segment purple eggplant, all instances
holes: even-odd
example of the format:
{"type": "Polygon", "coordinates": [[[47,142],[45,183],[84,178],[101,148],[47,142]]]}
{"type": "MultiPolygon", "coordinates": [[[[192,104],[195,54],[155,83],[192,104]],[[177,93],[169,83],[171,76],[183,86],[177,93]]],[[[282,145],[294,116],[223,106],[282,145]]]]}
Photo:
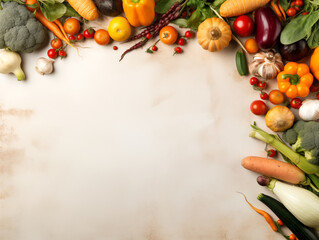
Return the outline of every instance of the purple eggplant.
{"type": "Polygon", "coordinates": [[[258,45],[260,49],[266,51],[272,49],[276,44],[280,36],[281,31],[282,27],[280,22],[277,16],[273,10],[269,7],[260,7],[262,8],[258,8],[255,12],[255,38],[258,45]]]}

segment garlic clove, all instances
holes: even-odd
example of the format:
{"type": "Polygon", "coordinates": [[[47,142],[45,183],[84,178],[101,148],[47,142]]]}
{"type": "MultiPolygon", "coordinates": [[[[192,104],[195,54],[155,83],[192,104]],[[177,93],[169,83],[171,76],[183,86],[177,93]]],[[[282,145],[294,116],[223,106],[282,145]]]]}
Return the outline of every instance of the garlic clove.
{"type": "Polygon", "coordinates": [[[42,57],[41,57],[37,60],[35,68],[38,73],[42,75],[49,74],[51,74],[53,72],[54,68],[53,66],[54,60],[49,59],[42,57]]]}
{"type": "Polygon", "coordinates": [[[307,99],[303,101],[302,105],[299,109],[299,116],[302,120],[307,121],[311,121],[318,120],[319,118],[319,100],[309,99],[307,99]]]}

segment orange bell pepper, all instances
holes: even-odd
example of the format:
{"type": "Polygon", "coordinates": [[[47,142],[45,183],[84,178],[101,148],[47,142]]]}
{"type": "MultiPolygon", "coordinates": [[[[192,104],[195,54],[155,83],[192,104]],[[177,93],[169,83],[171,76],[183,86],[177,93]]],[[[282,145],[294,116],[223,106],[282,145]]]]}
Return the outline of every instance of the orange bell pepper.
{"type": "Polygon", "coordinates": [[[313,53],[310,60],[310,67],[311,71],[316,79],[319,80],[319,47],[317,47],[313,53]]]}
{"type": "Polygon", "coordinates": [[[155,17],[155,1],[153,0],[123,0],[123,9],[127,19],[132,26],[136,27],[141,26],[141,25],[146,26],[150,25],[153,21],[155,17]]]}
{"type": "Polygon", "coordinates": [[[289,62],[284,66],[284,70],[277,75],[277,77],[278,87],[281,92],[285,93],[287,97],[292,98],[301,97],[307,97],[310,91],[309,89],[313,82],[313,76],[310,72],[308,65],[303,63],[289,62]]]}

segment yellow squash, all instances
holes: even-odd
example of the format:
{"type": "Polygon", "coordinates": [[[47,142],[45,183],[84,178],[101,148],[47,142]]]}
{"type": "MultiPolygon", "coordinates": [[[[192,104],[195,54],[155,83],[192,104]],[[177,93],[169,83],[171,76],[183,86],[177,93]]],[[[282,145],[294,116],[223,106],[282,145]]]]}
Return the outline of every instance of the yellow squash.
{"type": "Polygon", "coordinates": [[[207,19],[199,25],[197,34],[197,38],[198,42],[202,47],[202,48],[211,52],[213,52],[221,50],[228,46],[230,41],[231,41],[232,36],[232,32],[230,27],[226,22],[219,18],[215,17],[207,19]]]}

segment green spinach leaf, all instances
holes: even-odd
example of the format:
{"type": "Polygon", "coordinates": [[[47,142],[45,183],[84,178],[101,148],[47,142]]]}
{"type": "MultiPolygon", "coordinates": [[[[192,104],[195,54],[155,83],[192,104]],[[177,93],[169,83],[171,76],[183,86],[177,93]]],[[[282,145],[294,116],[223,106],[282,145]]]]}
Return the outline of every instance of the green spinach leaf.
{"type": "Polygon", "coordinates": [[[184,0],[162,0],[158,1],[158,2],[155,7],[155,12],[161,14],[163,14],[168,11],[171,6],[176,2],[181,2],[184,0]]]}
{"type": "Polygon", "coordinates": [[[289,9],[289,4],[290,2],[286,0],[279,0],[279,3],[284,10],[287,11],[288,7],[289,9]]]}
{"type": "Polygon", "coordinates": [[[305,38],[309,37],[311,33],[313,25],[319,20],[319,10],[311,13],[307,15],[300,15],[289,22],[284,28],[281,33],[280,40],[281,43],[286,45],[287,44],[291,44],[305,38]]]}
{"type": "Polygon", "coordinates": [[[310,36],[307,41],[308,46],[311,48],[315,48],[319,46],[319,22],[318,22],[313,26],[311,35],[310,36]]]}
{"type": "Polygon", "coordinates": [[[64,4],[66,7],[66,11],[64,15],[64,16],[69,17],[80,17],[80,16],[77,11],[75,11],[73,7],[67,2],[64,2],[64,4]]]}
{"type": "Polygon", "coordinates": [[[51,22],[61,17],[66,13],[67,9],[67,7],[62,3],[56,3],[52,4],[50,3],[46,3],[44,4],[40,4],[40,9],[45,17],[51,22]]]}

